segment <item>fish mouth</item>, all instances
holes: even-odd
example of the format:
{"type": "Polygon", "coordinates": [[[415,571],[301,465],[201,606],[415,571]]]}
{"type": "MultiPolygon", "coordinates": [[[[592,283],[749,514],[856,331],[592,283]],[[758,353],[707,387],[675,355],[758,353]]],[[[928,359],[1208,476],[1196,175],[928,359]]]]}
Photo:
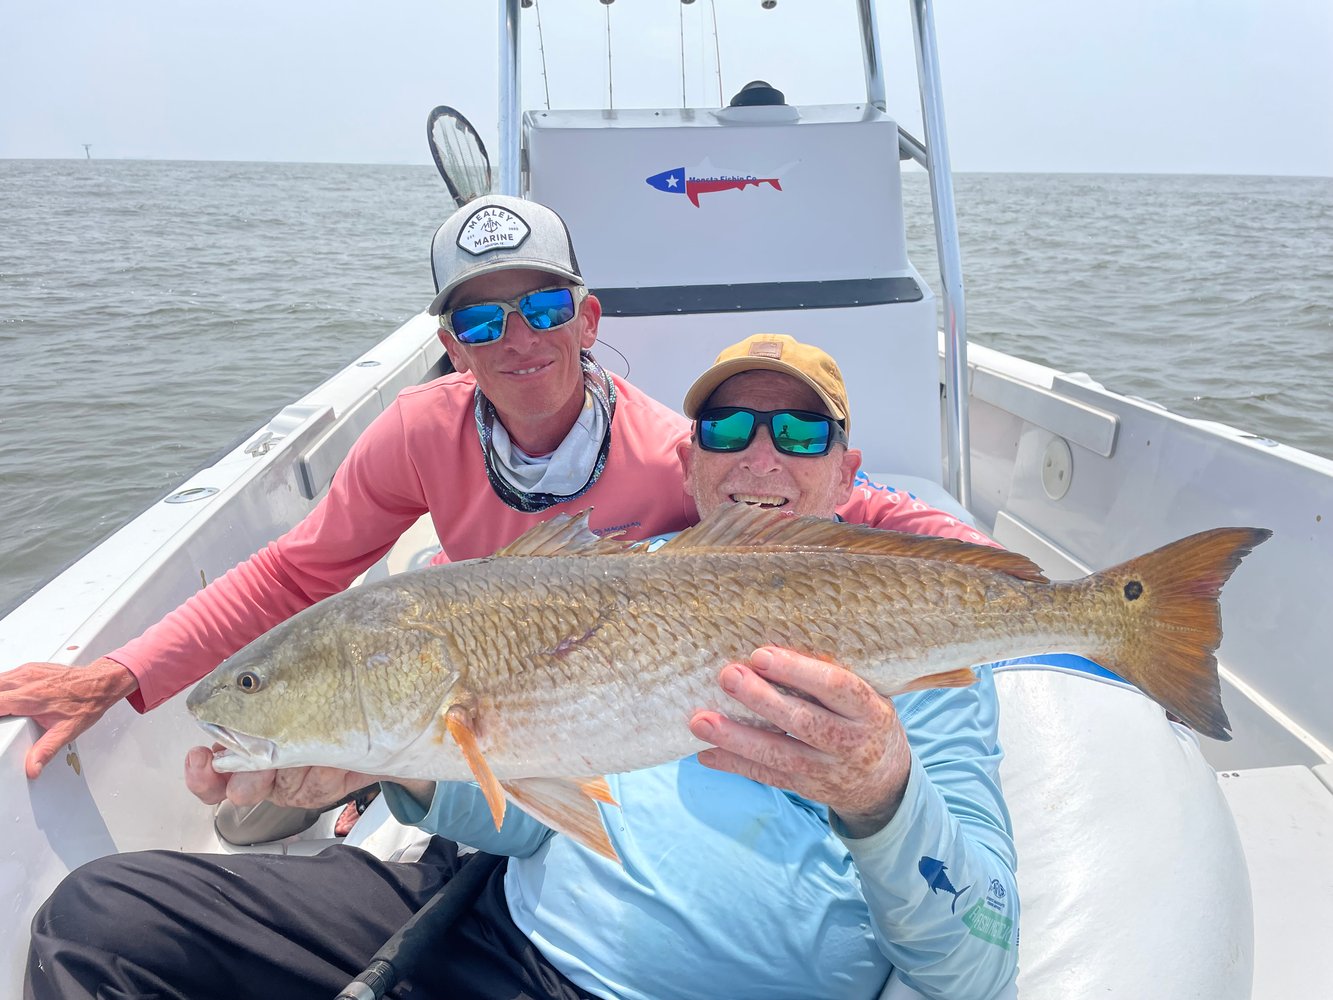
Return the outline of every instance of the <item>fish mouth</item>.
{"type": "Polygon", "coordinates": [[[779,495],[769,495],[745,493],[733,493],[728,496],[732,503],[754,506],[764,509],[775,509],[783,507],[790,502],[790,498],[779,495]]]}
{"type": "Polygon", "coordinates": [[[276,766],[277,747],[273,740],[242,733],[217,724],[201,723],[202,727],[214,741],[223,745],[224,750],[215,753],[214,762],[218,770],[232,770],[226,762],[239,763],[240,759],[270,767],[276,766]]]}

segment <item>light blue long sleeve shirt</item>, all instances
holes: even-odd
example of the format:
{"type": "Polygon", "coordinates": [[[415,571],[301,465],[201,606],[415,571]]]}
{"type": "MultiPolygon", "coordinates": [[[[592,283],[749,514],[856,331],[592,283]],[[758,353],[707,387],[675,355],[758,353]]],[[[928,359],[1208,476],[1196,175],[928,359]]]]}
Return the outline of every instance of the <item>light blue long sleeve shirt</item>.
{"type": "Polygon", "coordinates": [[[511,916],[554,966],[576,985],[597,996],[630,1000],[714,1000],[718,998],[876,998],[893,966],[907,983],[928,996],[985,1000],[1009,983],[1015,973],[1019,909],[1011,828],[999,785],[998,704],[990,667],[980,667],[976,686],[911,693],[893,698],[914,754],[903,803],[887,826],[867,838],[852,839],[823,805],[740,776],[706,768],[694,757],[607,779],[618,806],[598,806],[622,865],[605,860],[512,807],[498,832],[479,788],[474,783],[440,783],[427,810],[397,785],[385,784],[386,801],[398,819],[488,852],[510,856],[504,884],[511,916]]]}

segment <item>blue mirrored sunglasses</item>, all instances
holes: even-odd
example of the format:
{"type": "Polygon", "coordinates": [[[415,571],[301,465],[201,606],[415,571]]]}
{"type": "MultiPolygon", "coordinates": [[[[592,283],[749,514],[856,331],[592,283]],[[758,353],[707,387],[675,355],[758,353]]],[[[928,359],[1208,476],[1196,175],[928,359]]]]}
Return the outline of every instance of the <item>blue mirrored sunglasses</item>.
{"type": "Polygon", "coordinates": [[[469,304],[441,312],[439,320],[440,326],[449,331],[458,342],[468,345],[479,345],[497,342],[503,337],[508,315],[516,310],[534,331],[554,330],[572,321],[587,293],[587,287],[579,285],[547,288],[526,293],[513,299],[497,300],[469,304]]]}
{"type": "Polygon", "coordinates": [[[761,423],[767,426],[771,440],[778,451],[795,456],[823,456],[834,443],[846,443],[846,433],[840,423],[829,416],[809,411],[789,409],[770,411],[760,411],[742,407],[717,407],[703,410],[697,417],[695,437],[702,449],[717,452],[739,452],[750,446],[761,423]]]}

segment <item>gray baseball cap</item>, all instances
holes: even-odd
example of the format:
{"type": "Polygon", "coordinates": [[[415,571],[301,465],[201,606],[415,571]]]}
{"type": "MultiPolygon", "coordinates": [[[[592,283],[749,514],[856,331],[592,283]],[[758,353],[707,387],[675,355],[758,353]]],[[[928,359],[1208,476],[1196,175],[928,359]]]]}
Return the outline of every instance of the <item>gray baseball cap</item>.
{"type": "Polygon", "coordinates": [[[578,285],[584,284],[567,227],[561,217],[553,210],[536,202],[504,195],[486,195],[470,201],[451,215],[437,230],[432,241],[431,255],[433,275],[437,293],[427,310],[432,316],[441,313],[450,294],[462,283],[479,276],[511,268],[527,268],[545,271],[578,285]]]}

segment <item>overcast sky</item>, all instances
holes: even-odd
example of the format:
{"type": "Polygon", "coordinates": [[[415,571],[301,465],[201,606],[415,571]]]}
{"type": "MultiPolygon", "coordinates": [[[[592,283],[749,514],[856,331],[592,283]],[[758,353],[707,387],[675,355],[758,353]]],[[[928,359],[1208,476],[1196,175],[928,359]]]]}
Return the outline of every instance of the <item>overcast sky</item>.
{"type": "MultiPolygon", "coordinates": [[[[489,146],[495,141],[496,0],[59,0],[0,0],[0,158],[80,157],[87,142],[94,157],[408,163],[430,163],[423,126],[430,107],[449,103],[474,120],[489,146]]],[[[1290,174],[1333,176],[1333,2],[1326,0],[1024,0],[942,0],[935,9],[953,162],[956,170],[1290,174]]],[[[683,7],[674,0],[541,0],[524,14],[526,102],[567,107],[604,106],[608,93],[606,18],[610,16],[611,83],[617,107],[680,106],[683,81],[689,103],[716,106],[718,86],[710,0],[683,7]],[[547,71],[543,80],[535,17],[540,10],[547,71]]],[[[753,77],[768,79],[794,103],[852,102],[865,94],[851,0],[779,0],[773,12],[760,11],[760,0],[716,0],[722,85],[726,98],[753,77]]],[[[888,66],[890,113],[920,134],[906,0],[881,0],[879,10],[888,66]]]]}

